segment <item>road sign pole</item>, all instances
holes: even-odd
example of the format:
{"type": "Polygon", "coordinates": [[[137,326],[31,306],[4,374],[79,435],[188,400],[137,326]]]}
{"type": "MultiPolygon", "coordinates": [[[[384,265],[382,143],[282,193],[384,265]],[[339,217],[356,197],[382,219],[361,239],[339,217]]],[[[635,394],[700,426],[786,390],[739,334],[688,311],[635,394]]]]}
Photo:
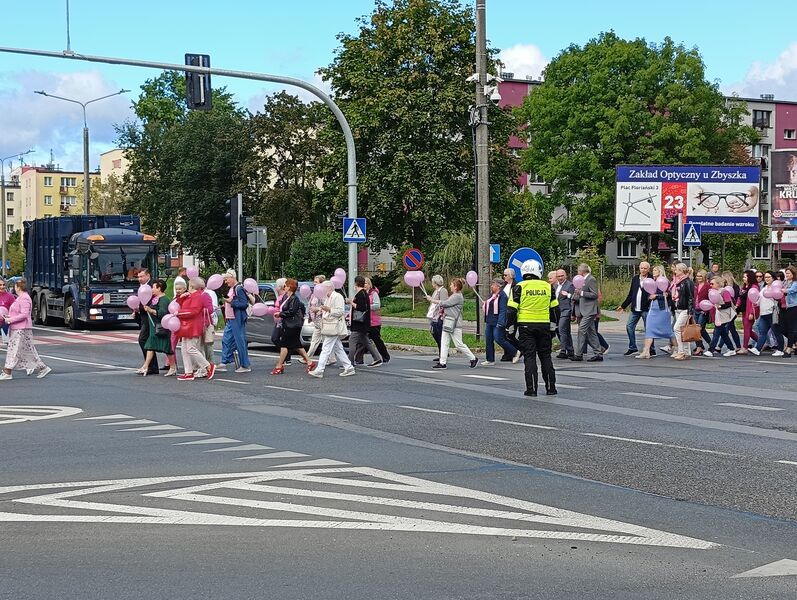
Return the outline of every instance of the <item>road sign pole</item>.
{"type": "MultiPolygon", "coordinates": [[[[237,267],[238,275],[238,280],[241,281],[243,280],[243,240],[240,234],[237,237],[237,255],[238,263],[237,267]]],[[[238,213],[236,216],[237,221],[240,223],[240,219],[242,214],[242,193],[237,194],[238,200],[238,213]]]]}
{"type": "Polygon", "coordinates": [[[683,258],[683,216],[680,211],[677,216],[677,238],[678,250],[677,248],[679,262],[682,262],[683,258]]]}
{"type": "Polygon", "coordinates": [[[260,279],[260,230],[256,228],[255,232],[256,242],[256,279],[259,283],[260,279]]]}

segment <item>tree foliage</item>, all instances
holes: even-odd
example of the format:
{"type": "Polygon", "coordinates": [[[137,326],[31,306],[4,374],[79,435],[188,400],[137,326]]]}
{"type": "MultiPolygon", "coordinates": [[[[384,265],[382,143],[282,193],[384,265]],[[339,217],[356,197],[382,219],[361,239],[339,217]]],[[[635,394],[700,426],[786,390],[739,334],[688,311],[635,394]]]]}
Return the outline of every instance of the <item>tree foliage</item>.
{"type": "Polygon", "coordinates": [[[504,261],[508,260],[509,254],[515,249],[522,247],[531,247],[538,251],[547,265],[556,263],[561,254],[562,242],[557,238],[555,229],[552,225],[554,211],[557,202],[545,194],[525,191],[505,197],[501,205],[490,207],[494,215],[491,219],[491,242],[501,245],[504,261]]]}
{"type": "Polygon", "coordinates": [[[328,231],[315,232],[303,234],[295,240],[291,247],[289,259],[285,266],[286,275],[301,280],[308,280],[319,274],[324,274],[330,277],[334,272],[336,268],[343,267],[347,264],[347,246],[343,242],[339,233],[328,231]]]}
{"type": "Polygon", "coordinates": [[[553,186],[553,197],[570,210],[569,227],[576,231],[579,240],[600,244],[613,235],[615,182],[615,165],[622,164],[722,164],[737,161],[739,144],[753,143],[756,135],[753,129],[742,124],[741,118],[747,109],[742,102],[726,102],[716,85],[705,80],[704,63],[696,49],[687,49],[666,38],[662,44],[651,44],[642,39],[626,41],[611,33],[604,33],[583,46],[571,45],[550,62],[544,73],[544,82],[526,98],[518,114],[528,127],[529,148],[521,153],[524,170],[537,173],[553,186]]]}
{"type": "Polygon", "coordinates": [[[166,72],[142,85],[142,95],[132,104],[138,120],[125,123],[118,131],[120,145],[127,150],[130,163],[124,182],[128,198],[121,202],[121,210],[141,214],[144,228],[157,236],[161,248],[166,249],[178,238],[185,249],[203,259],[229,264],[234,254],[234,245],[225,230],[225,199],[241,189],[237,178],[249,148],[249,139],[246,135],[244,113],[224,90],[213,90],[213,109],[209,111],[189,111],[186,106],[184,75],[174,72],[166,72]]]}
{"type": "Polygon", "coordinates": [[[8,236],[6,250],[6,258],[11,262],[8,272],[11,274],[22,274],[24,271],[26,254],[22,242],[22,230],[15,230],[8,236]]]}
{"type": "MultiPolygon", "coordinates": [[[[455,0],[378,0],[370,17],[362,17],[357,35],[339,34],[340,45],[332,64],[318,72],[332,85],[336,101],[352,127],[357,153],[359,213],[369,219],[369,236],[377,249],[390,244],[397,247],[409,242],[431,252],[440,242],[440,230],[470,230],[474,228],[474,167],[471,129],[468,119],[468,107],[473,104],[473,86],[464,80],[474,72],[475,34],[472,9],[463,7],[455,0]]],[[[507,193],[512,179],[512,163],[505,145],[515,124],[510,112],[490,106],[491,139],[491,200],[507,193]]],[[[339,129],[332,118],[323,133],[333,151],[321,165],[329,203],[339,211],[346,206],[346,152],[339,129]]]]}

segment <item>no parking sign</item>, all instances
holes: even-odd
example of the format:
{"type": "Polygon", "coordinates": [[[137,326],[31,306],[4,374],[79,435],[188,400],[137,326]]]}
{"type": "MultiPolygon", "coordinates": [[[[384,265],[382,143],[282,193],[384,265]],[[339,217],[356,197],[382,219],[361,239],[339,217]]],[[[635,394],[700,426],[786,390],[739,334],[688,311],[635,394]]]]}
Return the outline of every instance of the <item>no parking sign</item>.
{"type": "Polygon", "coordinates": [[[424,254],[418,248],[411,248],[404,252],[402,259],[404,267],[409,271],[415,271],[420,270],[425,262],[424,254]]]}

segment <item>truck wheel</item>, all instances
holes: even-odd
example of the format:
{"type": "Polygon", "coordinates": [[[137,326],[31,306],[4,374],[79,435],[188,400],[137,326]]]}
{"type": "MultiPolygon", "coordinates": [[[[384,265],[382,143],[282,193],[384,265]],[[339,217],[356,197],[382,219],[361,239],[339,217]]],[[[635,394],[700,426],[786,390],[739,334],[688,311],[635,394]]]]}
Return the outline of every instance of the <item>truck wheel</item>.
{"type": "Polygon", "coordinates": [[[31,317],[34,324],[38,325],[43,324],[40,315],[40,306],[39,295],[37,295],[32,297],[32,313],[31,317]]]}
{"type": "Polygon", "coordinates": [[[39,322],[47,326],[55,325],[55,320],[49,316],[49,312],[47,306],[47,296],[44,294],[40,294],[39,308],[38,312],[39,322]]]}
{"type": "Polygon", "coordinates": [[[64,324],[71,329],[75,330],[79,329],[80,322],[76,320],[74,310],[74,306],[71,298],[65,298],[64,319],[64,324]]]}

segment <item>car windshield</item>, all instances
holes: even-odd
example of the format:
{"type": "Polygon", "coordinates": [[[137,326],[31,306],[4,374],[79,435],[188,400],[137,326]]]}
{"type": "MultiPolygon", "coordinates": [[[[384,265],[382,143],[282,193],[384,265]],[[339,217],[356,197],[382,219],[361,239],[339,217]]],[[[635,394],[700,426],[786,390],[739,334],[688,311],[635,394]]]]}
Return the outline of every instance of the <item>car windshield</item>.
{"type": "Polygon", "coordinates": [[[154,247],[146,245],[114,246],[96,246],[92,247],[98,257],[90,259],[90,282],[95,283],[138,283],[136,275],[139,269],[144,267],[152,271],[154,264],[154,247]]]}

